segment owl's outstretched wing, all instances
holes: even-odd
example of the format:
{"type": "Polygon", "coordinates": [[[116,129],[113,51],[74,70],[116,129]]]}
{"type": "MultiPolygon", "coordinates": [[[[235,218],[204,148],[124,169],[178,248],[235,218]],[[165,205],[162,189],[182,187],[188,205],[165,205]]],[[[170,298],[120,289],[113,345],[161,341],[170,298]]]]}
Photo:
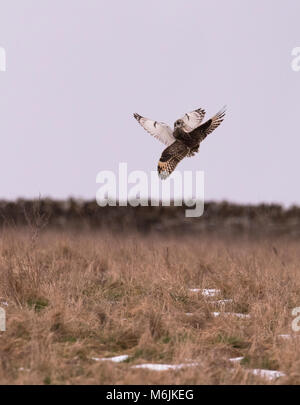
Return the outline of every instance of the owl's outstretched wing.
{"type": "Polygon", "coordinates": [[[187,113],[181,118],[184,123],[183,127],[182,128],[184,131],[188,133],[200,126],[202,122],[205,115],[205,110],[203,109],[198,109],[188,113],[187,113]]]}
{"type": "Polygon", "coordinates": [[[173,172],[177,165],[183,158],[187,156],[189,149],[182,142],[177,140],[171,145],[164,150],[162,154],[158,163],[158,174],[161,179],[165,179],[173,172]]]}
{"type": "Polygon", "coordinates": [[[225,115],[225,107],[221,110],[210,119],[203,124],[202,125],[191,132],[190,135],[193,136],[197,137],[199,141],[199,143],[203,141],[206,137],[206,136],[212,132],[221,124],[224,119],[225,115]]]}
{"type": "Polygon", "coordinates": [[[134,117],[146,131],[166,145],[168,146],[172,144],[175,140],[172,129],[166,124],[161,122],[154,121],[147,118],[143,117],[136,113],[134,113],[134,117]]]}

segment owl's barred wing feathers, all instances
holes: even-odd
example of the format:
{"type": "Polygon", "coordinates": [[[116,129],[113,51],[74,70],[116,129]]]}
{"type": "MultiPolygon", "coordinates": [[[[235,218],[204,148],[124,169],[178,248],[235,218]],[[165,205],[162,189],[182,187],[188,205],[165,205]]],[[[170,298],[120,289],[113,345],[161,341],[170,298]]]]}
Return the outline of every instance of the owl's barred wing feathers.
{"type": "Polygon", "coordinates": [[[189,148],[180,141],[176,141],[164,150],[158,163],[158,174],[161,179],[166,179],[174,170],[179,162],[185,157],[186,157],[189,152],[189,148]]]}
{"type": "Polygon", "coordinates": [[[191,136],[194,136],[199,138],[199,142],[203,141],[206,137],[206,136],[212,132],[223,122],[225,115],[226,110],[225,107],[221,110],[210,119],[190,133],[191,136]]]}
{"type": "Polygon", "coordinates": [[[183,120],[184,124],[182,128],[184,131],[188,133],[200,126],[202,122],[205,115],[205,110],[200,108],[189,113],[186,113],[183,118],[182,116],[182,122],[183,120]]]}
{"type": "Polygon", "coordinates": [[[171,145],[175,140],[172,129],[166,124],[161,122],[154,121],[147,118],[143,117],[136,113],[134,113],[134,117],[145,130],[157,139],[159,140],[167,146],[171,145]]]}
{"type": "Polygon", "coordinates": [[[192,156],[198,152],[200,143],[205,139],[207,135],[214,131],[222,122],[225,116],[225,108],[224,108],[216,114],[202,125],[201,124],[205,115],[205,111],[202,109],[195,110],[190,113],[185,114],[183,118],[176,121],[174,125],[176,138],[174,137],[172,129],[167,124],[151,120],[136,113],[135,112],[134,117],[146,131],[166,145],[168,146],[163,152],[158,163],[158,174],[161,179],[166,179],[174,170],[181,160],[188,156],[192,156]]]}

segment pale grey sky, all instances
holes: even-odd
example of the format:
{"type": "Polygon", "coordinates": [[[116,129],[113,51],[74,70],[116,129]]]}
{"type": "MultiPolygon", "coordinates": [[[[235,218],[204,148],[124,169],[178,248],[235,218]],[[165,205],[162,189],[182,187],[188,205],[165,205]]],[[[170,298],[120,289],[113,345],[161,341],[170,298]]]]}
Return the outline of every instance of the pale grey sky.
{"type": "Polygon", "coordinates": [[[117,170],[119,162],[128,162],[128,170],[155,170],[163,146],[144,131],[131,116],[133,112],[171,124],[185,112],[201,107],[205,108],[209,117],[226,104],[229,108],[224,124],[205,140],[198,155],[180,163],[178,170],[205,170],[205,199],[226,199],[238,202],[262,202],[300,203],[299,172],[300,133],[299,129],[300,95],[300,73],[291,69],[292,49],[300,45],[300,0],[49,0],[0,0],[0,46],[6,49],[7,72],[0,72],[0,134],[2,142],[0,165],[0,198],[48,196],[62,198],[70,196],[94,198],[98,187],[94,181],[99,170],[117,170]]]}

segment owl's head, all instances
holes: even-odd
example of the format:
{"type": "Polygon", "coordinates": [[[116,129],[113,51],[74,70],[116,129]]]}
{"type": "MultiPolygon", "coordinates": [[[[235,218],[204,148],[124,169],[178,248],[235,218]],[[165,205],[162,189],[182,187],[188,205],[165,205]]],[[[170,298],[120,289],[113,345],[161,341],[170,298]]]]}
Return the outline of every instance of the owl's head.
{"type": "Polygon", "coordinates": [[[174,126],[174,130],[178,129],[183,127],[184,123],[182,119],[177,119],[179,120],[175,121],[174,126]]]}

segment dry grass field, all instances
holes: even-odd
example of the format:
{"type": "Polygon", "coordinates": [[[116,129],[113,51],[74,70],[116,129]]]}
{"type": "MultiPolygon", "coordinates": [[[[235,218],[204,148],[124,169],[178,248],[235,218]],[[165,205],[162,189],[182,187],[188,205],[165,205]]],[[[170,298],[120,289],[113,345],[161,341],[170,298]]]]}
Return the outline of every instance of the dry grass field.
{"type": "Polygon", "coordinates": [[[213,236],[183,236],[172,237],[155,234],[144,236],[135,233],[120,236],[103,232],[61,232],[48,229],[38,233],[29,229],[2,229],[0,236],[0,306],[6,309],[6,332],[0,332],[0,384],[300,384],[300,335],[292,331],[292,308],[300,306],[300,242],[286,238],[247,240],[247,238],[223,239],[213,236]],[[165,371],[155,371],[132,367],[144,363],[177,364],[194,364],[189,367],[165,371]],[[272,380],[253,375],[250,369],[264,369],[279,370],[287,376],[272,380]],[[192,288],[209,288],[221,290],[217,297],[204,296],[201,292],[192,292],[192,288]],[[128,359],[121,363],[92,359],[114,356],[128,354],[128,359]],[[240,318],[227,313],[250,314],[249,318],[240,318]],[[240,363],[232,363],[229,358],[244,357],[240,363]],[[233,299],[224,303],[213,302],[221,299],[233,299]],[[288,339],[281,338],[281,334],[293,335],[288,339]],[[212,316],[217,310],[221,316],[212,316]]]}

